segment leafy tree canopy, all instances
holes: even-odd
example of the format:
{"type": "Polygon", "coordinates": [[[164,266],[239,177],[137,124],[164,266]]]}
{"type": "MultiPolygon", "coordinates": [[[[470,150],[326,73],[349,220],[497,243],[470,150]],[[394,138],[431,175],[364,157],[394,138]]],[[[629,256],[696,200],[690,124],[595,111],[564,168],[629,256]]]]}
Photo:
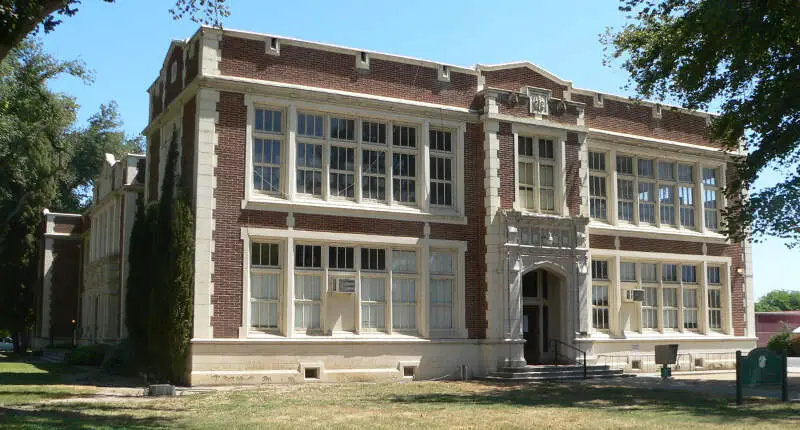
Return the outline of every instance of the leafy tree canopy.
{"type": "MultiPolygon", "coordinates": [[[[53,31],[57,25],[61,23],[63,18],[75,15],[82,0],[0,0],[0,60],[6,57],[10,51],[28,35],[37,31],[41,25],[45,32],[53,31]]],[[[168,10],[175,20],[187,17],[197,23],[217,26],[221,26],[221,19],[229,15],[229,9],[224,0],[175,0],[174,7],[168,10]]],[[[107,3],[114,3],[116,0],[102,0],[107,3]]]]}
{"type": "Polygon", "coordinates": [[[608,61],[619,60],[630,75],[630,83],[641,97],[660,99],[671,98],[690,109],[708,109],[711,104],[719,103],[720,113],[710,126],[710,137],[731,150],[743,145],[749,156],[739,161],[725,192],[732,204],[724,212],[724,231],[734,240],[746,240],[751,232],[756,241],[770,235],[785,239],[790,247],[800,245],[800,102],[800,56],[797,51],[800,34],[800,5],[797,0],[734,1],[727,0],[621,0],[620,10],[629,13],[630,22],[620,29],[608,29],[601,39],[606,45],[608,61]],[[783,178],[776,184],[751,192],[748,199],[738,198],[764,171],[774,167],[780,168],[783,178]]]}
{"type": "Polygon", "coordinates": [[[797,311],[800,311],[800,291],[778,290],[774,290],[762,297],[755,303],[755,312],[797,311]]]}

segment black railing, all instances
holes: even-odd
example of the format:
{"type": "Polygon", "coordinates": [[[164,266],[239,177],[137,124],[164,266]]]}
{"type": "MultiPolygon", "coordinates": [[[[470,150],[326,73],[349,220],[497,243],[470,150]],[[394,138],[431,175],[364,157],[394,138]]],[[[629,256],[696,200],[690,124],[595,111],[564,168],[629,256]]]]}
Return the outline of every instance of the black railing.
{"type": "MultiPolygon", "coordinates": [[[[587,377],[587,365],[586,352],[574,346],[561,341],[556,339],[551,339],[551,343],[553,344],[554,348],[554,355],[557,364],[559,357],[559,345],[566,347],[575,351],[582,355],[583,357],[582,363],[583,367],[583,378],[586,379],[587,377]]],[[[569,356],[563,355],[561,356],[569,360],[569,356]]],[[[579,362],[576,360],[572,360],[577,364],[579,362]]]]}

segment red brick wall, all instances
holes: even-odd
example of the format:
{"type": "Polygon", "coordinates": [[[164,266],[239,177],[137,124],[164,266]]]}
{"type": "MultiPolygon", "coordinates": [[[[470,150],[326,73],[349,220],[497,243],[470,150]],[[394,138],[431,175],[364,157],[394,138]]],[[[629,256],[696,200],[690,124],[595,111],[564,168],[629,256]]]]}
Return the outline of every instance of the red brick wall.
{"type": "Polygon", "coordinates": [[[484,71],[483,74],[486,78],[485,82],[487,87],[499,88],[517,92],[524,86],[530,86],[552,90],[552,96],[561,99],[564,91],[566,87],[557,83],[527,67],[519,67],[517,68],[493,71],[484,71]]]}
{"type": "Polygon", "coordinates": [[[499,172],[500,186],[499,193],[502,209],[508,209],[513,208],[513,204],[515,200],[515,176],[516,154],[514,148],[514,137],[512,133],[512,123],[500,122],[498,135],[499,143],[499,149],[498,153],[499,161],[499,172]]]}
{"type": "Polygon", "coordinates": [[[228,36],[224,36],[221,45],[222,60],[220,64],[220,73],[226,75],[281,82],[428,102],[469,108],[474,102],[478,76],[451,71],[451,82],[439,82],[435,68],[370,58],[370,72],[357,71],[355,65],[355,55],[330,52],[283,44],[279,56],[265,54],[265,42],[228,36]]]}
{"type": "Polygon", "coordinates": [[[184,104],[182,124],[181,173],[181,184],[188,192],[192,192],[194,185],[195,176],[194,163],[196,142],[195,135],[196,113],[196,97],[193,97],[184,104]]]}
{"type": "Polygon", "coordinates": [[[160,130],[156,129],[148,136],[147,147],[147,157],[150,161],[149,162],[150,169],[146,169],[148,196],[149,201],[157,201],[159,193],[158,187],[159,181],[160,145],[161,141],[160,130]]]}
{"type": "Polygon", "coordinates": [[[183,88],[183,70],[184,66],[183,61],[183,57],[184,47],[176,45],[173,49],[168,61],[165,65],[165,95],[165,106],[169,106],[172,101],[179,95],[183,88]],[[174,82],[170,82],[171,78],[171,70],[173,62],[177,63],[177,76],[174,82]]]}
{"type": "Polygon", "coordinates": [[[588,127],[618,132],[676,141],[705,146],[717,146],[708,140],[707,133],[706,120],[700,116],[674,111],[666,107],[662,108],[662,119],[654,119],[651,106],[609,99],[605,98],[603,108],[593,106],[593,97],[579,94],[573,94],[572,100],[586,104],[585,113],[585,120],[588,127]]]}
{"type": "MultiPolygon", "coordinates": [[[[731,269],[729,274],[731,282],[731,303],[734,332],[736,336],[743,336],[745,332],[745,308],[744,275],[738,273],[736,269],[744,267],[742,245],[737,243],[731,244],[712,244],[708,243],[707,248],[707,256],[725,256],[731,258],[731,269]]],[[[652,239],[625,237],[620,237],[620,250],[628,251],[651,252],[696,255],[702,255],[702,242],[693,242],[658,239],[652,239]]],[[[614,242],[614,236],[591,234],[590,239],[590,248],[595,249],[615,249],[614,242]]]]}
{"type": "Polygon", "coordinates": [[[77,318],[77,301],[80,285],[80,241],[76,240],[56,239],[54,243],[54,249],[55,257],[52,268],[51,313],[52,335],[58,337],[72,337],[72,320],[77,318]]]}
{"type": "Polygon", "coordinates": [[[150,113],[150,119],[152,120],[156,118],[163,110],[163,99],[162,101],[163,93],[163,89],[159,89],[159,96],[155,95],[156,88],[160,85],[157,83],[153,89],[150,98],[152,109],[150,113]]]}
{"type": "MultiPolygon", "coordinates": [[[[215,219],[216,227],[213,236],[215,242],[214,265],[214,293],[212,297],[214,312],[212,319],[214,337],[224,338],[237,337],[241,322],[243,275],[243,243],[240,237],[241,226],[285,228],[287,213],[281,212],[242,210],[241,203],[244,193],[246,108],[243,94],[222,92],[218,106],[219,120],[217,128],[219,139],[217,148],[218,164],[215,173],[217,178],[215,219]]],[[[467,225],[431,224],[431,238],[465,240],[469,243],[466,258],[466,317],[469,337],[484,338],[487,325],[485,311],[485,246],[483,168],[483,131],[479,125],[468,124],[465,138],[465,171],[471,173],[465,176],[465,209],[468,220],[467,225]]],[[[295,229],[306,230],[423,237],[424,223],[413,221],[389,221],[327,215],[295,214],[295,229]]]]}

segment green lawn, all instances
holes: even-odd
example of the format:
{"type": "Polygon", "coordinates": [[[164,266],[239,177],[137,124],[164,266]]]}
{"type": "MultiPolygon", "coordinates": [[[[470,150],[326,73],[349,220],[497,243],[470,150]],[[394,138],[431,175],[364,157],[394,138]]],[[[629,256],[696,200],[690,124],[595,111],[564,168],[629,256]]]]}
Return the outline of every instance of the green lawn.
{"type": "Polygon", "coordinates": [[[102,388],[73,385],[47,385],[47,378],[62,382],[76,370],[68,367],[46,368],[30,364],[11,363],[0,360],[0,427],[29,428],[62,426],[88,428],[115,426],[131,428],[178,427],[206,428],[263,427],[275,428],[306,427],[424,428],[437,427],[482,428],[487,427],[622,428],[708,428],[722,427],[800,428],[800,404],[785,404],[770,400],[752,401],[737,407],[730,398],[718,399],[690,392],[648,390],[636,388],[608,387],[582,383],[552,383],[517,386],[468,382],[424,382],[377,384],[321,384],[283,385],[155,399],[130,398],[114,401],[95,397],[92,393],[102,393],[102,388]],[[78,397],[75,401],[64,402],[65,396],[78,397]]]}

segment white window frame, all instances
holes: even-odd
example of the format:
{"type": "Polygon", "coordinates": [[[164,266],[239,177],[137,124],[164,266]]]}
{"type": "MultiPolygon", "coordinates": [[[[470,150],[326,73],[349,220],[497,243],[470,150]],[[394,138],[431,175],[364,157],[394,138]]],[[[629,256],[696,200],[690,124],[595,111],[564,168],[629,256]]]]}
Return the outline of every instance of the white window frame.
{"type": "Polygon", "coordinates": [[[590,218],[599,221],[608,221],[610,216],[609,204],[611,199],[609,184],[610,170],[611,164],[609,152],[593,150],[590,149],[588,155],[589,159],[587,167],[589,172],[589,210],[590,218]],[[598,217],[592,214],[592,202],[605,202],[605,217],[598,217]],[[591,159],[595,155],[600,155],[603,160],[603,170],[600,170],[591,168],[591,159]],[[605,195],[592,195],[591,190],[593,181],[596,181],[601,184],[605,195]]]}
{"type": "Polygon", "coordinates": [[[375,218],[408,220],[415,219],[455,224],[466,224],[464,205],[464,145],[466,122],[447,120],[432,121],[425,117],[391,113],[392,105],[387,104],[386,110],[382,111],[321,103],[304,102],[288,99],[256,96],[249,94],[245,96],[245,104],[248,109],[248,119],[246,135],[246,155],[245,194],[241,207],[259,210],[287,210],[291,208],[294,212],[337,214],[375,218]],[[253,177],[252,148],[254,136],[254,114],[256,107],[261,108],[283,109],[285,117],[284,141],[282,147],[281,193],[267,194],[253,189],[253,177]],[[430,204],[430,156],[428,131],[433,123],[436,128],[452,129],[453,167],[453,206],[445,207],[430,204]],[[319,141],[323,146],[323,195],[317,198],[296,193],[296,161],[298,141],[304,142],[319,141]],[[351,145],[355,148],[355,198],[351,200],[332,198],[329,191],[329,149],[331,144],[351,145]],[[380,150],[386,153],[386,170],[385,201],[362,199],[362,175],[361,162],[363,149],[380,150]],[[413,154],[416,158],[415,194],[416,202],[412,204],[394,201],[392,167],[394,153],[413,154]],[[324,116],[324,134],[322,139],[297,135],[297,112],[324,116]],[[355,120],[355,142],[329,139],[330,117],[347,117],[355,120]],[[417,148],[408,148],[392,145],[393,125],[413,126],[416,130],[417,148]],[[386,144],[362,142],[362,121],[386,123],[386,144]]]}
{"type": "Polygon", "coordinates": [[[354,320],[356,335],[373,336],[411,336],[427,338],[467,338],[465,307],[465,265],[466,241],[427,239],[412,237],[341,233],[249,227],[241,227],[241,234],[244,246],[243,259],[243,293],[242,326],[240,338],[284,337],[289,338],[323,334],[322,340],[329,339],[334,340],[342,336],[330,332],[331,327],[326,327],[326,305],[332,289],[331,277],[342,276],[353,277],[356,281],[354,320]],[[279,243],[281,280],[279,330],[266,332],[248,330],[250,318],[250,250],[253,242],[279,243]],[[449,330],[430,330],[428,313],[429,269],[428,257],[432,249],[453,253],[455,258],[453,313],[454,328],[449,330]],[[322,277],[320,305],[320,328],[308,331],[294,327],[294,282],[296,274],[309,274],[322,277]],[[361,306],[360,277],[381,277],[385,279],[385,310],[384,329],[363,328],[361,324],[361,306]],[[413,279],[415,283],[415,329],[394,329],[392,315],[392,286],[394,279],[413,279]],[[321,245],[322,269],[306,269],[294,268],[294,249],[296,245],[321,245]],[[328,260],[328,246],[354,247],[354,270],[343,271],[331,269],[328,260]],[[386,249],[386,271],[374,271],[361,269],[361,248],[386,249]],[[414,251],[416,258],[416,273],[401,273],[392,271],[392,251],[414,251]]]}
{"type": "MultiPolygon", "coordinates": [[[[283,300],[282,287],[282,270],[284,257],[285,253],[281,242],[258,241],[254,241],[250,243],[249,253],[252,252],[252,247],[254,244],[273,245],[277,245],[278,249],[278,263],[276,266],[268,265],[252,265],[252,254],[250,254],[249,263],[250,275],[257,274],[276,275],[278,279],[278,295],[277,299],[256,299],[251,296],[248,302],[248,311],[247,328],[248,332],[280,333],[282,329],[281,319],[283,313],[281,304],[283,300]],[[256,327],[252,325],[252,303],[262,302],[267,304],[274,303],[277,305],[277,322],[276,327],[256,327]]],[[[252,285],[248,284],[247,288],[252,288],[252,285]]],[[[248,277],[249,282],[253,277],[248,277]]],[[[252,294],[252,289],[248,294],[252,294]]]]}
{"type": "Polygon", "coordinates": [[[590,299],[591,309],[591,326],[593,331],[606,333],[611,331],[612,323],[612,280],[614,274],[610,272],[613,270],[611,261],[606,259],[598,259],[592,258],[591,263],[591,295],[590,299]],[[595,297],[598,289],[605,289],[606,304],[599,303],[595,303],[595,297]],[[601,266],[601,263],[605,263],[604,273],[596,273],[601,266]],[[602,327],[596,326],[596,320],[602,322],[602,327]],[[604,315],[604,321],[600,321],[598,315],[604,315]]]}
{"type": "MultiPolygon", "coordinates": [[[[527,124],[516,124],[512,124],[514,168],[514,191],[515,195],[513,207],[517,211],[524,212],[563,215],[567,214],[566,200],[565,196],[566,180],[564,176],[565,168],[565,145],[567,136],[565,131],[561,130],[527,124]],[[539,139],[552,140],[553,144],[553,155],[552,164],[554,168],[554,211],[540,211],[540,192],[539,188],[540,176],[539,162],[543,162],[538,158],[539,148],[539,139]],[[520,136],[533,138],[534,155],[532,159],[534,166],[534,208],[526,208],[521,205],[520,184],[520,171],[519,140],[520,136]]],[[[551,164],[550,160],[544,160],[544,164],[551,164]]]]}
{"type": "Polygon", "coordinates": [[[449,180],[445,178],[438,179],[434,179],[432,174],[429,175],[430,187],[431,191],[435,185],[450,185],[450,198],[451,204],[441,203],[434,203],[432,197],[429,204],[433,207],[440,207],[451,208],[457,206],[455,195],[456,191],[455,179],[455,175],[457,171],[456,146],[456,141],[453,130],[444,128],[435,127],[431,127],[428,134],[428,144],[430,149],[429,164],[433,171],[433,159],[440,159],[449,161],[451,168],[451,175],[449,180]],[[430,134],[439,132],[449,134],[451,143],[449,151],[434,149],[431,143],[430,134]]]}
{"type": "Polygon", "coordinates": [[[721,221],[720,211],[723,206],[723,202],[721,192],[721,183],[723,175],[723,168],[719,167],[703,166],[703,172],[701,172],[701,186],[703,190],[701,206],[703,213],[703,225],[702,227],[704,231],[718,231],[720,228],[720,219],[721,221]],[[715,184],[706,184],[704,177],[704,171],[707,169],[713,170],[715,175],[715,184]],[[716,194],[715,203],[715,208],[706,208],[706,196],[708,192],[712,192],[716,194]],[[708,227],[708,219],[709,213],[713,213],[716,218],[716,227],[708,227]]]}

